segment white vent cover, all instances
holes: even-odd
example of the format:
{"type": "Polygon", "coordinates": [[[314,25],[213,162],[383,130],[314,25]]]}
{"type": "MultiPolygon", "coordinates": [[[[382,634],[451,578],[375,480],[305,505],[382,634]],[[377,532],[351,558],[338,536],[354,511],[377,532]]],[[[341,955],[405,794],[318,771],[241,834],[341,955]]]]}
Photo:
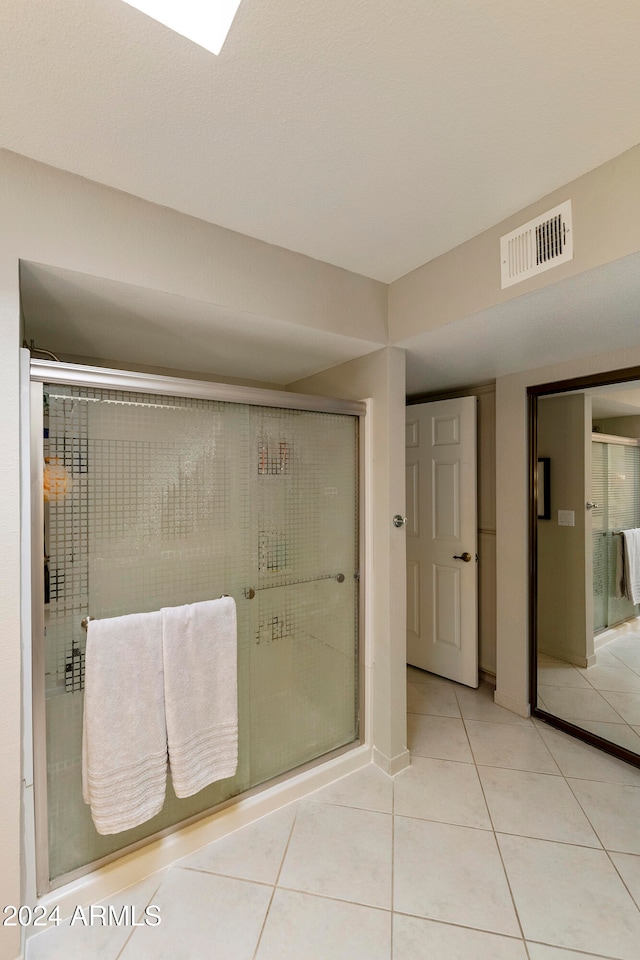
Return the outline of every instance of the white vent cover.
{"type": "Polygon", "coordinates": [[[569,200],[500,238],[501,276],[501,289],[505,288],[560,264],[573,259],[573,248],[571,212],[571,201],[569,200]]]}

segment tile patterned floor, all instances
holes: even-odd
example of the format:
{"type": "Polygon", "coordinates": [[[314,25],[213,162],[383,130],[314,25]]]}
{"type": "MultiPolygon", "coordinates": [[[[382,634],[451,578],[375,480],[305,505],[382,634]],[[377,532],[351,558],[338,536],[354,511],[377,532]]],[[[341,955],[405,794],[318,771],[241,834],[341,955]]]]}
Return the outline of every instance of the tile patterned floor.
{"type": "Polygon", "coordinates": [[[596,663],[588,668],[580,668],[543,654],[538,656],[538,695],[540,707],[581,727],[640,754],[640,634],[622,627],[618,636],[596,651],[596,663]]]}
{"type": "Polygon", "coordinates": [[[158,904],[163,922],[158,926],[81,928],[62,925],[30,939],[27,960],[65,960],[69,957],[102,960],[444,960],[637,960],[640,956],[640,771],[536,721],[524,720],[495,705],[488,684],[474,691],[409,668],[408,689],[411,767],[391,780],[372,765],[207,847],[111,900],[112,906],[158,904]]]}

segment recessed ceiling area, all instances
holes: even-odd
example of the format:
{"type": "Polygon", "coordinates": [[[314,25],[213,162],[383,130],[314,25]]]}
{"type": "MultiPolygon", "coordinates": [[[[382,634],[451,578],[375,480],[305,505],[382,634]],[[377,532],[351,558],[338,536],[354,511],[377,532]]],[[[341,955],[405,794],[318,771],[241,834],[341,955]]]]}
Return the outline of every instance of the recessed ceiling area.
{"type": "Polygon", "coordinates": [[[589,356],[638,345],[640,324],[640,254],[633,254],[504,303],[396,344],[407,351],[407,393],[414,396],[426,391],[447,390],[490,381],[498,377],[567,360],[589,356]]]}
{"type": "Polygon", "coordinates": [[[67,356],[92,358],[150,367],[159,367],[198,374],[256,381],[281,386],[380,348],[383,344],[321,331],[280,320],[232,311],[221,306],[68,270],[22,261],[20,267],[21,304],[26,341],[34,340],[36,347],[67,356]]]}
{"type": "MultiPolygon", "coordinates": [[[[245,379],[282,386],[384,347],[387,343],[358,339],[269,318],[233,311],[218,305],[46,265],[22,261],[20,271],[21,299],[26,339],[55,353],[179,370],[208,376],[245,379]]],[[[407,353],[407,394],[437,393],[491,381],[497,377],[570,359],[637,345],[640,310],[640,254],[633,255],[396,344],[407,353]]]]}
{"type": "Polygon", "coordinates": [[[1,147],[239,232],[388,283],[463,242],[640,142],[640,22],[637,0],[559,2],[519,0],[349,0],[243,0],[218,58],[119,0],[2,0],[0,7],[1,147]]]}

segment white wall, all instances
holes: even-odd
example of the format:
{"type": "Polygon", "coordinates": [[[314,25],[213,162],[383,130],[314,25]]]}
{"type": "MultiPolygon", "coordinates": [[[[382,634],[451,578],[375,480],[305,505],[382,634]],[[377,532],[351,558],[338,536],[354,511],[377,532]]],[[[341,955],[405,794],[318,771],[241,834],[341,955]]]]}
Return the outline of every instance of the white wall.
{"type": "MultiPolygon", "coordinates": [[[[0,394],[2,415],[3,461],[0,480],[0,731],[0,904],[21,904],[20,851],[20,603],[18,351],[20,344],[18,261],[23,259],[157,289],[312,328],[387,343],[385,285],[211,225],[0,150],[0,394]]],[[[0,929],[0,960],[11,960],[19,954],[18,929],[0,929]]]]}
{"type": "Polygon", "coordinates": [[[529,708],[528,633],[528,603],[529,597],[528,574],[528,461],[527,386],[640,365],[640,346],[548,366],[499,378],[496,383],[496,426],[497,581],[497,702],[526,716],[529,708]]]}

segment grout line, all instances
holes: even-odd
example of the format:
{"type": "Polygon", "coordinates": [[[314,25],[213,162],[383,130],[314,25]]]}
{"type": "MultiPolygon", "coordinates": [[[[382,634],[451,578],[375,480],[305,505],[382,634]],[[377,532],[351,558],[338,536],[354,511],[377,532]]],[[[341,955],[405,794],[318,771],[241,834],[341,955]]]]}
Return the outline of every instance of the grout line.
{"type": "Polygon", "coordinates": [[[266,925],[270,912],[278,885],[285,859],[287,855],[297,820],[299,808],[299,803],[297,803],[295,812],[285,847],[273,886],[271,895],[256,944],[252,960],[256,960],[266,925]]]}
{"type": "Polygon", "coordinates": [[[620,880],[627,891],[632,901],[640,912],[640,903],[636,898],[630,889],[626,881],[622,875],[611,855],[612,852],[618,852],[628,856],[639,856],[635,854],[631,854],[621,851],[610,851],[605,849],[609,859],[620,880]]]}
{"type": "MultiPolygon", "coordinates": [[[[619,876],[630,895],[634,903],[639,906],[629,890],[626,884],[618,872],[615,864],[610,856],[610,852],[618,852],[623,853],[628,851],[611,851],[605,844],[603,839],[590,818],[587,811],[584,807],[569,781],[569,779],[565,778],[568,786],[594,832],[601,844],[603,849],[616,872],[619,876]]],[[[622,784],[615,785],[625,787],[634,785],[622,784]]],[[[600,781],[586,781],[589,782],[602,782],[600,781]]],[[[574,780],[579,778],[570,778],[574,780]]],[[[638,788],[640,789],[640,784],[638,788]]]]}
{"type": "Polygon", "coordinates": [[[498,836],[490,806],[486,796],[484,785],[478,769],[478,765],[476,762],[475,767],[476,775],[479,782],[483,798],[491,826],[491,831],[494,837],[494,841],[500,860],[518,925],[520,930],[521,936],[525,951],[528,954],[524,932],[517,905],[501,849],[498,840],[498,836]]]}
{"type": "Polygon", "coordinates": [[[325,893],[321,894],[316,892],[300,889],[295,887],[279,886],[278,889],[284,891],[294,893],[302,896],[339,903],[347,904],[369,910],[374,910],[386,914],[391,915],[392,911],[388,908],[355,900],[348,900],[343,897],[333,896],[325,893]]]}
{"type": "MultiPolygon", "coordinates": [[[[528,943],[548,947],[559,953],[565,953],[569,957],[573,957],[576,953],[574,948],[565,947],[546,941],[529,939],[528,943]]],[[[620,958],[609,955],[604,955],[600,953],[594,954],[588,951],[580,950],[576,952],[580,957],[592,957],[596,960],[620,960],[620,958]]]]}
{"type": "MultiPolygon", "coordinates": [[[[134,934],[136,928],[133,928],[123,943],[121,948],[115,956],[114,960],[117,960],[122,957],[124,951],[134,934]]],[[[161,886],[167,871],[163,871],[163,874],[153,892],[145,904],[145,910],[153,901],[161,886]]],[[[126,892],[126,889],[122,892],[126,892]]]]}
{"type": "Polygon", "coordinates": [[[591,845],[584,843],[578,843],[574,841],[562,840],[554,838],[535,836],[527,834],[517,833],[507,830],[496,830],[496,836],[508,836],[525,839],[529,839],[537,842],[550,843],[598,852],[602,852],[605,847],[591,845]]]}
{"type": "Polygon", "coordinates": [[[243,883],[269,887],[273,888],[274,884],[267,881],[257,880],[212,870],[208,870],[200,867],[186,866],[182,866],[178,864],[174,864],[175,869],[209,876],[219,877],[225,879],[229,879],[243,883]]]}

